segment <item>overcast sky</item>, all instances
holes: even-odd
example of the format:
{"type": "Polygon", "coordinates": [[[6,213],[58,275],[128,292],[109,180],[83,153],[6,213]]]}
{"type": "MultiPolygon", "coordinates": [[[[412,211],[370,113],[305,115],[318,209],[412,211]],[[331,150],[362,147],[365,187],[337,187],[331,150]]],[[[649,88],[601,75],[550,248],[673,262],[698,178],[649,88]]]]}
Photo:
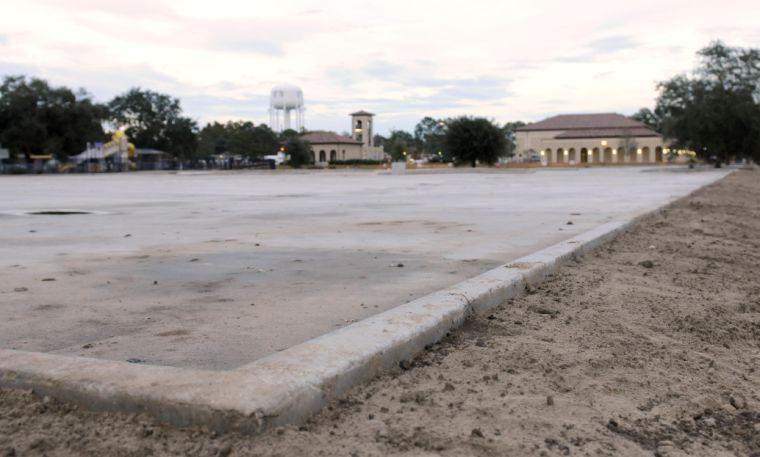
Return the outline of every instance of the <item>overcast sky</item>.
{"type": "Polygon", "coordinates": [[[500,122],[516,120],[534,121],[556,113],[614,111],[629,114],[654,102],[656,82],[693,67],[695,51],[717,38],[731,45],[760,47],[760,1],[640,0],[634,2],[542,0],[513,2],[501,0],[439,1],[403,0],[235,1],[219,0],[0,0],[0,74],[38,75],[56,84],[87,88],[101,102],[136,85],[180,97],[185,113],[203,123],[213,120],[247,119],[257,123],[268,122],[268,97],[271,86],[285,81],[302,87],[306,104],[306,127],[312,129],[349,130],[348,113],[362,108],[376,113],[380,132],[395,128],[411,129],[422,116],[484,115],[500,122]]]}

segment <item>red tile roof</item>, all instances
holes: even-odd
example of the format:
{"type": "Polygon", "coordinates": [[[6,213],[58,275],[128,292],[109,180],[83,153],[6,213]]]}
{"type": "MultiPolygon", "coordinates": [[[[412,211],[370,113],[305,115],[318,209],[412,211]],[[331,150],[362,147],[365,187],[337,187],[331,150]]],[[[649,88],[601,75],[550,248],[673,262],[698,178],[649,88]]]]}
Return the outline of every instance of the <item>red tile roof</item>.
{"type": "Polygon", "coordinates": [[[301,138],[311,144],[363,144],[363,142],[341,135],[331,132],[311,132],[301,136],[301,138]]]}
{"type": "Polygon", "coordinates": [[[570,129],[553,137],[559,139],[574,139],[597,138],[606,138],[635,137],[660,137],[661,135],[648,127],[634,127],[630,128],[610,128],[588,129],[570,129]]]}
{"type": "Polygon", "coordinates": [[[559,115],[516,129],[518,131],[526,131],[569,130],[582,129],[586,130],[595,129],[635,128],[642,127],[647,128],[645,124],[616,113],[599,113],[597,114],[577,114],[559,115]]]}

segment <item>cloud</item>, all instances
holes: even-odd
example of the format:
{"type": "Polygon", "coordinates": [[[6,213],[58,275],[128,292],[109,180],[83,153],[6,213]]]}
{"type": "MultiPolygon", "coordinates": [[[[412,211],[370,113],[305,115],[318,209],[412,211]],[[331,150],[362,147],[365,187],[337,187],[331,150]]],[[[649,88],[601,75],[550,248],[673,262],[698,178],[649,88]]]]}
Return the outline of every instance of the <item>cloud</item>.
{"type": "MultiPolygon", "coordinates": [[[[487,75],[475,75],[463,77],[451,77],[435,76],[436,67],[424,61],[418,61],[406,66],[379,60],[365,65],[354,70],[341,69],[328,69],[326,75],[337,86],[343,87],[356,93],[354,101],[367,109],[381,111],[385,109],[396,111],[402,106],[417,110],[427,109],[432,110],[460,108],[470,106],[475,102],[479,103],[505,99],[511,95],[509,90],[510,78],[487,75]],[[368,93],[359,88],[368,85],[382,85],[384,97],[367,97],[361,95],[368,93]]],[[[327,105],[338,100],[326,98],[318,100],[310,99],[308,102],[327,105]]]]}
{"type": "Polygon", "coordinates": [[[479,76],[471,78],[450,78],[448,79],[436,78],[428,80],[422,79],[415,80],[417,84],[438,88],[436,92],[431,98],[451,101],[455,100],[470,101],[499,100],[507,97],[511,94],[507,89],[511,80],[508,78],[503,78],[491,76],[479,76]]]}
{"type": "Polygon", "coordinates": [[[586,46],[590,51],[598,55],[601,55],[613,53],[623,50],[632,49],[638,47],[639,43],[630,36],[624,35],[614,35],[597,39],[590,42],[586,46]]]}
{"type": "Polygon", "coordinates": [[[632,37],[627,35],[612,35],[596,39],[589,42],[584,45],[584,51],[574,55],[560,58],[559,61],[569,63],[578,63],[598,61],[609,57],[620,52],[637,48],[642,45],[632,37]]]}
{"type": "Polygon", "coordinates": [[[241,38],[223,36],[214,40],[210,43],[214,48],[222,50],[244,53],[258,53],[270,56],[278,57],[282,57],[285,53],[282,45],[272,41],[250,38],[239,37],[241,38]]]}
{"type": "Polygon", "coordinates": [[[220,96],[200,95],[199,94],[182,96],[181,100],[183,111],[195,118],[202,124],[218,119],[229,120],[236,119],[243,119],[247,120],[254,119],[265,119],[268,124],[268,114],[267,114],[269,99],[268,95],[252,95],[242,98],[227,96],[220,96]],[[202,113],[199,117],[196,113],[202,113]]]}
{"type": "Polygon", "coordinates": [[[39,67],[33,65],[23,64],[19,64],[11,62],[0,62],[0,75],[4,76],[15,75],[25,75],[36,76],[39,72],[39,67]]]}
{"type": "Polygon", "coordinates": [[[116,2],[97,0],[25,0],[0,14],[0,72],[41,76],[55,85],[87,88],[101,102],[136,85],[180,98],[186,114],[201,121],[247,118],[256,123],[267,122],[268,90],[278,82],[291,82],[303,88],[307,107],[307,128],[348,129],[348,113],[362,108],[377,112],[377,127],[411,128],[424,115],[439,117],[466,114],[493,117],[501,122],[518,119],[535,120],[546,114],[573,111],[615,111],[652,104],[656,95],[655,82],[692,68],[695,51],[717,37],[733,45],[760,47],[760,33],[755,25],[756,0],[735,0],[730,8],[714,9],[714,4],[701,0],[642,0],[621,6],[590,1],[535,0],[516,9],[499,0],[471,1],[466,9],[455,3],[439,2],[432,9],[428,3],[397,0],[370,3],[359,0],[293,0],[289,2],[254,2],[243,0],[126,0],[116,2]],[[676,12],[680,21],[670,20],[676,12]]]}

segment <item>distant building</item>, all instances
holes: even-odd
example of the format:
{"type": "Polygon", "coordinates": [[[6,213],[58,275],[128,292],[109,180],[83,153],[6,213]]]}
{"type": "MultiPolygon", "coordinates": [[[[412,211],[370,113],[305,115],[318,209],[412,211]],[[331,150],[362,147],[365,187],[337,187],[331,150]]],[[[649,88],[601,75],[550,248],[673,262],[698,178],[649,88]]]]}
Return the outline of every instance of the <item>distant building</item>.
{"type": "Polygon", "coordinates": [[[382,147],[374,145],[373,132],[373,120],[374,114],[364,111],[359,111],[351,114],[351,137],[341,135],[331,132],[313,132],[305,134],[301,137],[310,143],[312,158],[315,164],[325,164],[331,161],[362,160],[384,160],[384,152],[382,147]]]}
{"type": "Polygon", "coordinates": [[[310,143],[311,149],[311,153],[314,163],[326,163],[330,161],[358,159],[362,159],[362,142],[348,137],[331,132],[312,132],[303,135],[302,138],[310,143]]]}
{"type": "Polygon", "coordinates": [[[602,113],[600,114],[581,114],[559,115],[516,129],[516,140],[517,144],[515,160],[519,162],[538,161],[548,164],[586,164],[597,163],[616,164],[655,163],[663,161],[664,144],[662,135],[640,122],[616,113],[602,113]]]}

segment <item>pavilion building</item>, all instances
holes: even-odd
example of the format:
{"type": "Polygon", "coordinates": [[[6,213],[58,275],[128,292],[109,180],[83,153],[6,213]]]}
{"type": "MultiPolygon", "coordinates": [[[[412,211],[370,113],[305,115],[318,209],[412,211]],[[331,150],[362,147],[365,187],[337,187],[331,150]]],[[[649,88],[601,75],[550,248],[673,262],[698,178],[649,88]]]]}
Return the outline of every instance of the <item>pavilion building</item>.
{"type": "Polygon", "coordinates": [[[598,114],[577,114],[559,115],[516,129],[516,162],[539,161],[548,165],[659,163],[663,161],[664,144],[662,135],[643,123],[616,113],[602,113],[598,114]]]}

